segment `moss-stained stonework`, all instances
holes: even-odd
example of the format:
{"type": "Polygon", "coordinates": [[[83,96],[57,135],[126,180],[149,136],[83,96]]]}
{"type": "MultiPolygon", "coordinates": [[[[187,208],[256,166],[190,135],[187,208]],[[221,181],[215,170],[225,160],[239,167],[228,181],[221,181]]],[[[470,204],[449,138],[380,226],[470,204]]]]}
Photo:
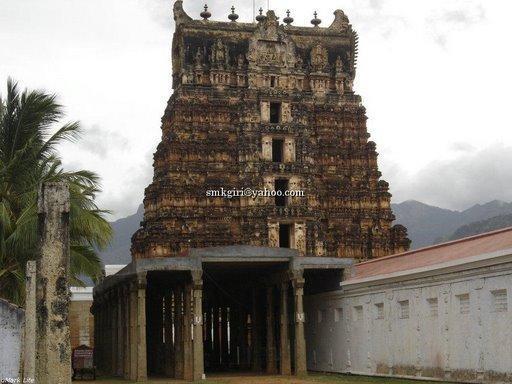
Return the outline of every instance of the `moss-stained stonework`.
{"type": "Polygon", "coordinates": [[[220,22],[191,19],[183,10],[181,1],[176,1],[174,9],[176,28],[173,40],[173,94],[168,103],[162,122],[162,139],[154,156],[154,179],[145,192],[143,226],[133,237],[132,253],[134,259],[183,255],[189,248],[242,244],[264,246],[279,246],[279,224],[289,224],[290,246],[309,256],[348,257],[368,259],[406,250],[410,244],[404,226],[394,225],[387,182],[380,180],[375,143],[368,140],[365,109],[352,89],[356,70],[357,36],[344,13],[338,10],[330,27],[297,27],[280,24],[274,12],[270,11],[256,23],[220,22]],[[229,188],[274,189],[274,179],[287,179],[288,188],[304,190],[305,196],[289,198],[284,206],[277,206],[273,197],[245,198],[206,197],[206,190],[229,188]],[[273,141],[282,141],[282,158],[277,161],[272,157],[273,141]]]}

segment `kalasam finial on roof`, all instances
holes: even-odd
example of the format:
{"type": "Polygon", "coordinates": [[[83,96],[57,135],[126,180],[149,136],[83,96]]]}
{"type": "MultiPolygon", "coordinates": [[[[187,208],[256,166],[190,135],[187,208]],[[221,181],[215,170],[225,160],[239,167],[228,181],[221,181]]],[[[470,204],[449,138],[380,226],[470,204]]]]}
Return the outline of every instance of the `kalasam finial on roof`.
{"type": "Polygon", "coordinates": [[[236,21],[239,17],[239,15],[235,13],[235,8],[233,5],[231,8],[231,15],[230,13],[228,17],[231,21],[232,22],[236,22],[236,21]]]}
{"type": "Polygon", "coordinates": [[[317,17],[318,15],[316,11],[314,13],[314,19],[311,20],[311,24],[312,24],[316,27],[318,27],[321,22],[321,21],[322,20],[317,17]]]}
{"type": "Polygon", "coordinates": [[[287,16],[283,19],[283,22],[288,25],[291,25],[289,24],[293,23],[294,19],[291,17],[290,16],[290,10],[287,10],[286,12],[287,16]]]}
{"type": "Polygon", "coordinates": [[[204,11],[200,13],[200,16],[206,21],[211,17],[211,13],[209,12],[208,11],[208,6],[206,3],[204,6],[204,11]]]}
{"type": "Polygon", "coordinates": [[[259,11],[259,15],[256,16],[256,21],[260,22],[264,21],[266,17],[265,16],[264,14],[263,16],[263,8],[260,7],[259,11]]]}

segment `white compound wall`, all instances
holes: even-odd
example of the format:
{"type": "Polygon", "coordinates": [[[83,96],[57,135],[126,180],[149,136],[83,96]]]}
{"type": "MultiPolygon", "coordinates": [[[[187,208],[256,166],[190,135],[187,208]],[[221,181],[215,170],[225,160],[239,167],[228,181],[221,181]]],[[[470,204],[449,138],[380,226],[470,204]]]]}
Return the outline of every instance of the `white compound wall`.
{"type": "Polygon", "coordinates": [[[19,380],[22,335],[23,331],[24,317],[24,311],[20,308],[13,305],[4,300],[0,299],[0,383],[3,379],[8,382],[11,381],[19,380]]]}
{"type": "Polygon", "coordinates": [[[306,297],[306,335],[308,366],[309,370],[375,375],[433,378],[464,382],[512,382],[512,263],[497,264],[488,266],[468,269],[468,265],[462,266],[457,273],[452,266],[450,272],[435,270],[420,277],[408,276],[392,279],[345,286],[339,291],[306,297]]]}

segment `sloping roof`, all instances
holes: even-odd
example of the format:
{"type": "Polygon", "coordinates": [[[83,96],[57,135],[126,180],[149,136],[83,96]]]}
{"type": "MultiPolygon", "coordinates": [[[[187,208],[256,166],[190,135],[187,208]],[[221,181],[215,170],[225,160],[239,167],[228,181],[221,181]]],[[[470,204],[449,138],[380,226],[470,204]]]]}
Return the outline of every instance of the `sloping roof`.
{"type": "Polygon", "coordinates": [[[447,263],[453,262],[475,256],[488,254],[508,249],[512,249],[512,227],[507,228],[478,235],[440,244],[406,252],[376,259],[371,260],[357,264],[353,268],[352,275],[345,283],[349,284],[357,281],[379,276],[383,276],[437,265],[447,263]]]}

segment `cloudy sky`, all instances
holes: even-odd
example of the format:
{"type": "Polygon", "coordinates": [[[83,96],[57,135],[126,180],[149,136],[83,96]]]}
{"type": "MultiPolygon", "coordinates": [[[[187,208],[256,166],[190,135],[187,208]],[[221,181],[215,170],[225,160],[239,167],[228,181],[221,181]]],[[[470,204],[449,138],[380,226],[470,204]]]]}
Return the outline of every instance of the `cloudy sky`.
{"type": "MultiPolygon", "coordinates": [[[[451,209],[459,209],[494,199],[512,201],[512,54],[510,48],[512,3],[504,0],[318,0],[311,2],[293,0],[270,0],[270,7],[283,17],[286,8],[290,9],[297,25],[308,25],[315,9],[326,27],[332,22],[334,9],[343,9],[360,35],[359,63],[355,89],[362,97],[368,113],[368,128],[377,145],[383,178],[390,182],[394,202],[413,199],[451,209]]],[[[70,120],[81,120],[85,135],[79,143],[62,147],[66,168],[94,170],[102,176],[103,192],[99,197],[100,206],[114,211],[114,218],[125,216],[135,211],[142,200],[144,188],[152,178],[152,155],[160,138],[160,119],[171,91],[171,70],[170,51],[173,28],[171,0],[0,0],[0,93],[5,93],[5,80],[10,75],[24,87],[45,89],[58,94],[70,120]]],[[[235,4],[243,22],[252,19],[252,0],[214,0],[208,3],[214,19],[226,21],[230,6],[235,4]]],[[[185,0],[184,8],[192,17],[198,18],[202,2],[185,0]]],[[[267,7],[267,1],[255,0],[256,7],[267,7]]]]}

